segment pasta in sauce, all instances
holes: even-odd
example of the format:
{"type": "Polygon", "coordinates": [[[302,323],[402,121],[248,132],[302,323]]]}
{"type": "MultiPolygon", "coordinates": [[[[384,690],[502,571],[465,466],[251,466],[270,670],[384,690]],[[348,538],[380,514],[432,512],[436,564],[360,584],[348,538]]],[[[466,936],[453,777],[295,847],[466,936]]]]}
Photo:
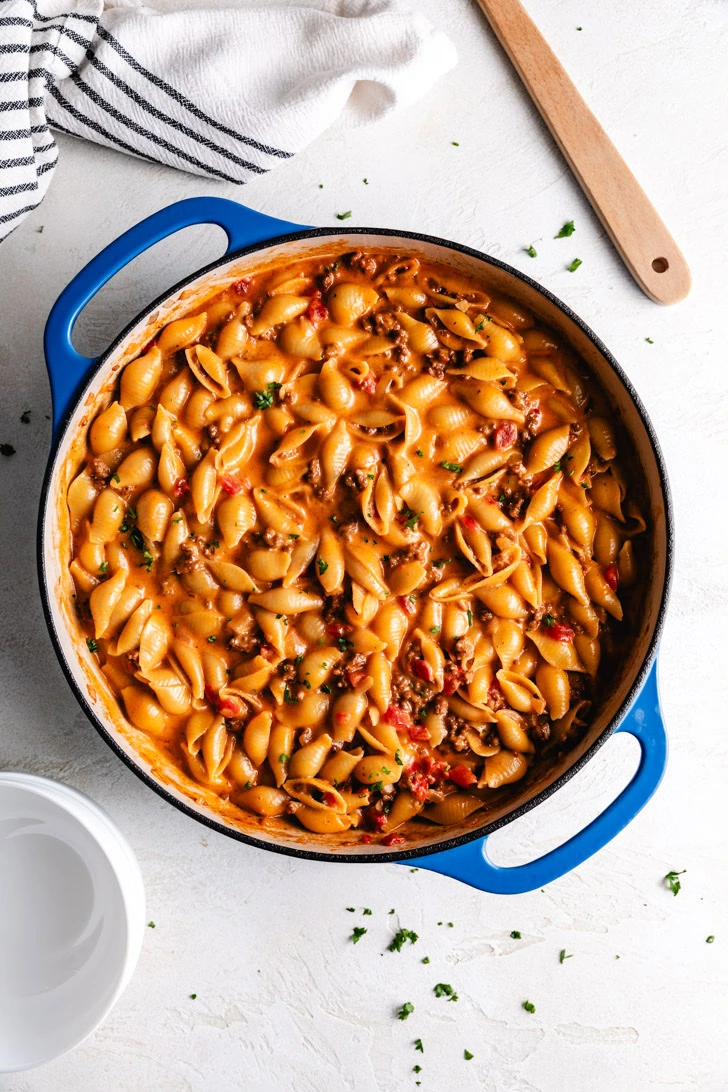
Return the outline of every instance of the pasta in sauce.
{"type": "Polygon", "coordinates": [[[552,763],[583,735],[601,684],[629,643],[622,608],[639,576],[633,538],[646,529],[617,457],[616,430],[606,399],[556,337],[513,301],[492,298],[484,285],[415,256],[369,251],[325,256],[258,270],[167,327],[122,372],[113,400],[89,425],[86,464],[68,489],[77,608],[90,648],[131,723],[152,737],[198,783],[255,816],[286,818],[317,834],[358,830],[361,840],[401,845],[410,819],[453,825],[498,798],[499,790],[524,778],[531,765],[552,763]]]}

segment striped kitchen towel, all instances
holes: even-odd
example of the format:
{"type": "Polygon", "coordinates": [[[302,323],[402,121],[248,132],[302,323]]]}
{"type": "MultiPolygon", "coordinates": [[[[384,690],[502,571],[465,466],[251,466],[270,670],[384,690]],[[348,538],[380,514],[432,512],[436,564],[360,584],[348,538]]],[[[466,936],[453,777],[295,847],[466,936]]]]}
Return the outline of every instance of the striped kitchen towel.
{"type": "Polygon", "coordinates": [[[419,13],[401,8],[397,0],[319,0],[319,7],[281,6],[194,10],[166,14],[127,4],[105,6],[102,0],[0,0],[0,241],[44,198],[59,154],[51,130],[82,137],[127,153],[208,177],[241,183],[291,157],[332,123],[357,87],[351,103],[359,120],[371,120],[418,98],[457,61],[453,44],[419,13]]]}

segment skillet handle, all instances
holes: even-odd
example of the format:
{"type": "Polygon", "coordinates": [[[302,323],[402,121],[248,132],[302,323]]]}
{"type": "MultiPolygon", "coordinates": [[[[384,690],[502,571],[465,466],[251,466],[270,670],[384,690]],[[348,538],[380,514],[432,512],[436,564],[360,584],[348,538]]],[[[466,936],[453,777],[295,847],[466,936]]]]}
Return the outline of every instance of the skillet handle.
{"type": "Polygon", "coordinates": [[[53,402],[53,433],[55,438],[69,409],[76,401],[82,384],[95,361],[78,353],[72,345],[73,328],[82,310],[105,284],[131,261],[158,242],[186,227],[207,223],[217,225],[225,231],[228,241],[226,255],[250,245],[300,230],[302,226],[259,213],[236,202],[216,197],[199,197],[183,200],[162,209],[135,225],[106,247],[79,272],[59,296],[50,313],[45,327],[44,346],[53,402]]]}
{"type": "Polygon", "coordinates": [[[659,786],[666,766],[668,745],[659,703],[655,662],[638,697],[617,731],[630,733],[638,740],[641,750],[639,765],[629,784],[606,809],[582,830],[560,846],[532,862],[514,867],[502,867],[493,863],[487,855],[487,837],[447,851],[401,862],[410,866],[415,865],[459,880],[484,892],[503,894],[520,894],[540,888],[566,874],[603,848],[633,819],[646,804],[659,786]]]}

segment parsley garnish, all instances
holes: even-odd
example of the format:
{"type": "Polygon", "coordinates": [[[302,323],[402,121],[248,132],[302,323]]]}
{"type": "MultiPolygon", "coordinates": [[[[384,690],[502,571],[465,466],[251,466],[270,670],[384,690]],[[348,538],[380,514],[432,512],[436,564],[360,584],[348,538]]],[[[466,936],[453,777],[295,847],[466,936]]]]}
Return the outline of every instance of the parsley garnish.
{"type": "Polygon", "coordinates": [[[212,644],[216,642],[216,635],[212,635],[207,637],[207,642],[212,644]]]}
{"type": "Polygon", "coordinates": [[[331,686],[329,684],[323,683],[320,688],[323,692],[327,694],[331,694],[332,692],[331,686]]]}
{"type": "Polygon", "coordinates": [[[423,452],[421,449],[417,449],[415,453],[418,457],[423,457],[423,452]]]}
{"type": "Polygon", "coordinates": [[[362,936],[367,933],[367,929],[364,927],[355,927],[351,936],[350,939],[354,944],[358,943],[362,936]]]}
{"type": "Polygon", "coordinates": [[[298,700],[291,692],[287,685],[284,689],[283,699],[284,697],[284,703],[289,704],[297,704],[298,700]]]}
{"type": "Polygon", "coordinates": [[[543,618],[544,625],[549,628],[555,625],[556,620],[553,615],[548,611],[543,618]]]}
{"type": "Polygon", "coordinates": [[[279,761],[281,764],[285,764],[289,759],[290,757],[287,753],[283,752],[279,755],[279,761]]]}
{"type": "Polygon", "coordinates": [[[269,391],[256,391],[253,395],[253,403],[256,408],[262,410],[271,408],[273,400],[273,394],[269,391]]]}
{"type": "Polygon", "coordinates": [[[100,574],[104,574],[108,573],[109,569],[109,564],[107,561],[103,561],[99,566],[98,571],[100,574]]]}
{"type": "Polygon", "coordinates": [[[403,761],[401,757],[401,753],[399,749],[394,754],[396,764],[403,767],[403,761]]]}
{"type": "Polygon", "coordinates": [[[418,514],[408,507],[405,504],[399,512],[399,522],[406,526],[411,530],[415,530],[419,518],[418,514]]]}
{"type": "Polygon", "coordinates": [[[484,327],[485,323],[485,319],[481,319],[474,328],[474,330],[476,333],[480,331],[484,327]]]}
{"type": "Polygon", "coordinates": [[[562,462],[558,461],[557,462],[553,464],[553,470],[557,472],[561,470],[561,463],[562,462]]]}
{"type": "Polygon", "coordinates": [[[327,562],[319,557],[318,562],[318,568],[320,575],[326,572],[329,566],[327,562]]]}
{"type": "Polygon", "coordinates": [[[574,233],[575,229],[574,221],[572,220],[565,223],[555,237],[556,238],[570,237],[574,233]]]}
{"type": "Polygon", "coordinates": [[[94,653],[98,652],[98,644],[96,640],[91,638],[87,638],[86,642],[89,652],[94,653]]]}
{"type": "Polygon", "coordinates": [[[133,528],[130,534],[130,541],[135,548],[141,551],[145,550],[144,538],[138,528],[133,528]]]}
{"type": "Polygon", "coordinates": [[[337,213],[335,217],[341,221],[350,218],[352,214],[351,209],[343,213],[337,213]]]}
{"type": "Polygon", "coordinates": [[[474,1056],[471,1052],[466,1049],[464,1049],[464,1059],[467,1060],[472,1060],[474,1056]]]}
{"type": "Polygon", "coordinates": [[[402,1005],[397,1013],[397,1018],[400,1020],[406,1020],[409,1016],[414,1010],[414,1006],[411,1002],[407,1002],[402,1005]]]}
{"type": "Polygon", "coordinates": [[[512,930],[510,934],[511,938],[516,939],[521,939],[522,935],[520,931],[516,930],[512,930]]]}
{"type": "Polygon", "coordinates": [[[435,985],[434,990],[435,996],[438,998],[445,996],[447,997],[449,1001],[458,1001],[458,994],[456,993],[451,985],[443,983],[439,983],[435,985]]]}
{"type": "Polygon", "coordinates": [[[528,254],[531,258],[535,258],[537,256],[537,252],[533,244],[532,244],[527,247],[524,247],[524,252],[528,254]]]}
{"type": "Polygon", "coordinates": [[[565,949],[561,949],[559,955],[559,963],[562,964],[566,959],[574,957],[571,954],[567,954],[565,949]]]}
{"type": "Polygon", "coordinates": [[[440,463],[440,466],[445,469],[454,473],[459,474],[462,472],[463,467],[459,464],[454,462],[449,462],[445,461],[440,463]]]}
{"type": "Polygon", "coordinates": [[[669,872],[665,875],[664,880],[675,897],[681,889],[681,883],[678,877],[686,872],[686,870],[679,871],[681,872],[673,871],[669,872]]]}
{"type": "Polygon", "coordinates": [[[388,946],[388,951],[393,951],[400,952],[408,939],[412,945],[418,940],[418,934],[405,928],[400,928],[393,938],[388,946]]]}
{"type": "Polygon", "coordinates": [[[468,625],[470,628],[473,624],[473,614],[472,610],[468,608],[467,613],[468,625]]]}
{"type": "Polygon", "coordinates": [[[344,652],[354,647],[353,642],[348,639],[344,637],[338,637],[337,640],[337,644],[340,650],[344,652]]]}
{"type": "Polygon", "coordinates": [[[572,272],[576,271],[580,266],[582,264],[582,260],[576,257],[570,264],[567,268],[567,271],[572,272]]]}
{"type": "Polygon", "coordinates": [[[535,1005],[531,1002],[527,1000],[523,1002],[522,1007],[524,1010],[530,1013],[535,1013],[535,1005]]]}
{"type": "Polygon", "coordinates": [[[113,479],[116,483],[120,483],[121,481],[120,477],[117,472],[113,474],[113,479]]]}
{"type": "Polygon", "coordinates": [[[419,1038],[414,1041],[415,1050],[424,1053],[423,1043],[421,1038],[419,1038]]]}
{"type": "Polygon", "coordinates": [[[452,558],[447,558],[443,559],[438,559],[433,561],[432,563],[434,567],[439,568],[443,567],[448,564],[452,562],[452,558]]]}

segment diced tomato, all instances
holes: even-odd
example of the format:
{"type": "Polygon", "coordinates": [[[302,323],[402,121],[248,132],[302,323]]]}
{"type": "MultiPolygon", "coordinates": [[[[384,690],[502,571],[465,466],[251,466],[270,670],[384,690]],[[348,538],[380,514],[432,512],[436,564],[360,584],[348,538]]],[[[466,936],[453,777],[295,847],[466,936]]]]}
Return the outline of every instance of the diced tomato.
{"type": "Polygon", "coordinates": [[[346,674],[348,682],[352,688],[357,687],[366,677],[366,671],[355,671],[347,670],[346,674]]]}
{"type": "Polygon", "coordinates": [[[461,518],[462,523],[468,530],[475,531],[479,529],[479,524],[472,515],[466,512],[461,518]]]}
{"type": "Polygon", "coordinates": [[[410,788],[412,793],[418,801],[423,802],[426,798],[431,786],[427,778],[421,774],[413,773],[409,779],[410,788]]]}
{"type": "Polygon", "coordinates": [[[244,277],[237,281],[232,286],[232,290],[239,295],[246,295],[248,291],[251,281],[251,277],[244,277]]]}
{"type": "Polygon", "coordinates": [[[184,497],[189,493],[190,489],[189,483],[186,478],[179,478],[175,483],[173,489],[173,495],[176,499],[180,499],[184,497]]]}
{"type": "Polygon", "coordinates": [[[616,592],[619,581],[619,574],[617,565],[613,563],[607,566],[604,571],[604,577],[611,590],[616,592]]]}
{"type": "Polygon", "coordinates": [[[336,723],[342,726],[348,724],[351,719],[352,715],[350,712],[343,711],[339,711],[335,713],[335,719],[336,723]]]}
{"type": "Polygon", "coordinates": [[[271,645],[264,642],[259,647],[259,654],[266,660],[270,661],[276,656],[276,649],[271,645]]]}
{"type": "Polygon", "coordinates": [[[429,730],[421,723],[409,725],[408,731],[411,740],[424,742],[429,741],[430,737],[429,730]]]}
{"type": "Polygon", "coordinates": [[[429,683],[434,682],[434,674],[431,666],[423,659],[414,659],[411,665],[413,674],[419,678],[429,683]]]}
{"type": "Polygon", "coordinates": [[[574,640],[575,632],[571,626],[561,623],[555,623],[546,629],[546,633],[553,639],[562,642],[570,642],[574,640]]]}
{"type": "Polygon", "coordinates": [[[407,615],[414,615],[416,612],[416,601],[414,601],[408,596],[398,596],[397,601],[400,606],[407,615]]]}
{"type": "Polygon", "coordinates": [[[496,449],[504,450],[513,446],[516,442],[518,433],[514,423],[505,421],[499,424],[496,429],[494,440],[496,449]]]}
{"type": "Polygon", "coordinates": [[[358,388],[368,394],[373,395],[376,391],[376,378],[370,373],[357,381],[355,381],[355,384],[358,388]]]}
{"type": "Polygon", "coordinates": [[[457,765],[448,771],[447,778],[462,788],[468,787],[476,782],[477,778],[469,768],[463,765],[457,765]]]}
{"type": "Polygon", "coordinates": [[[464,682],[464,672],[460,665],[451,663],[446,665],[444,679],[444,683],[442,693],[446,696],[452,696],[464,682]]]}
{"type": "Polygon", "coordinates": [[[414,761],[406,768],[404,781],[417,800],[421,802],[425,800],[431,787],[441,781],[445,775],[445,764],[436,760],[430,755],[424,755],[414,761]]]}
{"type": "Polygon", "coordinates": [[[369,834],[364,834],[361,839],[361,843],[364,844],[368,845],[372,843],[372,838],[369,834]]]}
{"type": "Polygon", "coordinates": [[[333,793],[329,792],[325,792],[323,795],[323,802],[326,806],[331,807],[336,807],[338,803],[337,797],[333,793]]]}
{"type": "Polygon", "coordinates": [[[328,625],[326,631],[329,636],[337,638],[347,636],[352,632],[353,628],[351,625],[345,624],[333,623],[328,625]]]}
{"type": "Polygon", "coordinates": [[[402,835],[393,832],[382,839],[381,844],[388,847],[393,847],[405,844],[406,838],[402,835]]]}
{"type": "Polygon", "coordinates": [[[224,492],[229,495],[235,495],[241,492],[242,488],[242,483],[234,476],[226,473],[222,478],[221,483],[221,487],[224,492]]]}
{"type": "Polygon", "coordinates": [[[218,695],[210,685],[206,684],[204,688],[204,695],[207,701],[217,709],[218,695]]]}
{"type": "Polygon", "coordinates": [[[156,342],[156,337],[149,340],[146,344],[141,350],[139,355],[143,355],[149,352],[156,342]]]}
{"type": "Polygon", "coordinates": [[[386,815],[380,810],[372,806],[364,810],[363,815],[365,820],[370,828],[378,832],[382,831],[386,825],[387,819],[386,815]]]}
{"type": "Polygon", "coordinates": [[[317,291],[313,295],[306,311],[306,316],[313,324],[325,320],[330,316],[327,308],[322,302],[321,297],[321,293],[317,291]]]}
{"type": "Polygon", "coordinates": [[[398,729],[409,729],[412,723],[411,718],[408,712],[395,705],[390,704],[384,714],[384,720],[398,729]]]}
{"type": "Polygon", "coordinates": [[[244,710],[242,702],[232,696],[227,698],[218,700],[217,709],[219,714],[224,717],[233,718],[237,718],[241,716],[244,710]]]}

